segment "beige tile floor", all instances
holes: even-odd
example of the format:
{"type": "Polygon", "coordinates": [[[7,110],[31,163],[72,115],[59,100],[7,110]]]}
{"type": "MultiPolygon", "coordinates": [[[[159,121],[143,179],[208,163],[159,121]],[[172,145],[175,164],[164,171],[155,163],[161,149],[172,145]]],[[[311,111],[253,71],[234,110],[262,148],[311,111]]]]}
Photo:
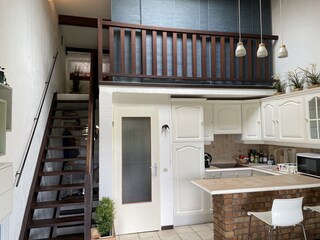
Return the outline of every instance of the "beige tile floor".
{"type": "Polygon", "coordinates": [[[183,226],[175,227],[175,228],[171,230],[167,230],[151,232],[139,233],[124,235],[117,236],[116,240],[212,240],[213,238],[213,224],[211,223],[207,223],[205,224],[193,225],[187,226],[183,226]]]}

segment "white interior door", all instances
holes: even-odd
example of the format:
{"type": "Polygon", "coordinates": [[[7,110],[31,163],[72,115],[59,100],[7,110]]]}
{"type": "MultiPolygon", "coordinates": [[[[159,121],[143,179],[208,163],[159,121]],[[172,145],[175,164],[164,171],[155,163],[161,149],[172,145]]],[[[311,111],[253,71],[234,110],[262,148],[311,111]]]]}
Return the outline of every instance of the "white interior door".
{"type": "Polygon", "coordinates": [[[159,193],[160,189],[159,164],[159,130],[158,115],[156,109],[122,108],[116,108],[114,114],[114,162],[113,166],[114,180],[113,184],[114,188],[114,198],[116,206],[116,211],[115,228],[117,234],[123,234],[156,230],[160,230],[160,202],[159,193]]]}

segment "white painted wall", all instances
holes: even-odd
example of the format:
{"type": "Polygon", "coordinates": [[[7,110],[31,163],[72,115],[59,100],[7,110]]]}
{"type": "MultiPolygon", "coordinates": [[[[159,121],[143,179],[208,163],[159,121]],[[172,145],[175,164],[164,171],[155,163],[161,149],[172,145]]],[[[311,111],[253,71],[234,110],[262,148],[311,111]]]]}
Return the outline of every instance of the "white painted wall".
{"type": "Polygon", "coordinates": [[[101,86],[100,89],[99,103],[100,109],[100,158],[100,184],[103,188],[100,187],[100,196],[113,196],[112,183],[112,163],[113,159],[112,152],[112,109],[120,106],[137,107],[147,107],[151,105],[159,110],[159,122],[160,144],[160,180],[161,226],[173,225],[173,185],[171,153],[171,136],[170,132],[161,132],[161,126],[166,124],[171,126],[171,104],[169,96],[165,94],[145,94],[115,93],[108,87],[101,86]]]}
{"type": "Polygon", "coordinates": [[[318,29],[318,25],[320,21],[320,16],[319,12],[320,4],[320,0],[282,0],[283,24],[283,39],[284,43],[287,47],[289,54],[288,58],[281,59],[277,58],[278,51],[282,41],[280,19],[280,5],[279,0],[271,0],[272,18],[272,27],[274,35],[279,35],[280,38],[274,48],[274,73],[279,73],[284,76],[289,70],[293,70],[298,67],[306,68],[311,63],[316,63],[319,71],[320,67],[320,49],[319,45],[320,33],[318,29]]]}
{"type": "Polygon", "coordinates": [[[33,122],[51,66],[53,57],[58,50],[59,52],[58,60],[51,81],[48,93],[30,151],[22,178],[19,187],[14,189],[14,210],[12,214],[1,223],[1,239],[17,239],[20,232],[20,228],[30,187],[46,121],[52,98],[54,89],[61,93],[65,91],[64,79],[65,57],[63,47],[60,42],[60,34],[58,23],[57,14],[52,0],[50,1],[0,0],[0,20],[1,26],[0,49],[0,65],[6,68],[6,75],[8,82],[13,90],[13,100],[12,131],[7,133],[7,138],[6,155],[0,157],[0,162],[13,162],[14,172],[18,170],[33,122]]]}

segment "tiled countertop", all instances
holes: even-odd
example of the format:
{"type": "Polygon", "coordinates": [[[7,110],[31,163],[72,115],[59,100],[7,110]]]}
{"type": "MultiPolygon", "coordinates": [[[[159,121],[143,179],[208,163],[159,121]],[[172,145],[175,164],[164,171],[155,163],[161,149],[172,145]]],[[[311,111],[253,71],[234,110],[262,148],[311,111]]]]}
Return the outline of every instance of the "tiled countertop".
{"type": "Polygon", "coordinates": [[[212,195],[227,194],[238,193],[259,192],[281,190],[297,189],[310,188],[315,188],[320,187],[320,179],[316,178],[308,177],[303,175],[297,174],[281,174],[283,175],[265,176],[257,176],[242,178],[232,178],[210,179],[193,180],[192,183],[204,190],[212,195]]]}

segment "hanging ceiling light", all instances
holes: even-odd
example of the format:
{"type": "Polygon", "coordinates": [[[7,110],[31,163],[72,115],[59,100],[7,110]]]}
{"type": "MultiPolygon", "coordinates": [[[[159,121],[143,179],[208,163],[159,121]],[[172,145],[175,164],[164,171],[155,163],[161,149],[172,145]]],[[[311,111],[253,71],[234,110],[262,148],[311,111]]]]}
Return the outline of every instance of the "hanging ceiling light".
{"type": "Polygon", "coordinates": [[[261,0],[259,0],[260,8],[260,35],[261,39],[260,39],[261,41],[259,45],[259,47],[257,53],[257,57],[260,58],[266,57],[268,56],[268,52],[266,48],[264,43],[262,41],[262,15],[261,0]]]}
{"type": "Polygon", "coordinates": [[[235,53],[236,57],[242,57],[246,55],[246,50],[243,44],[241,37],[241,16],[240,7],[241,3],[240,0],[238,0],[238,16],[239,32],[239,42],[237,43],[237,47],[235,53]]]}
{"type": "Polygon", "coordinates": [[[282,17],[282,1],[280,0],[280,21],[281,39],[281,43],[278,54],[278,58],[284,58],[288,57],[288,52],[286,48],[286,45],[283,44],[283,28],[282,24],[283,26],[282,17]]]}

